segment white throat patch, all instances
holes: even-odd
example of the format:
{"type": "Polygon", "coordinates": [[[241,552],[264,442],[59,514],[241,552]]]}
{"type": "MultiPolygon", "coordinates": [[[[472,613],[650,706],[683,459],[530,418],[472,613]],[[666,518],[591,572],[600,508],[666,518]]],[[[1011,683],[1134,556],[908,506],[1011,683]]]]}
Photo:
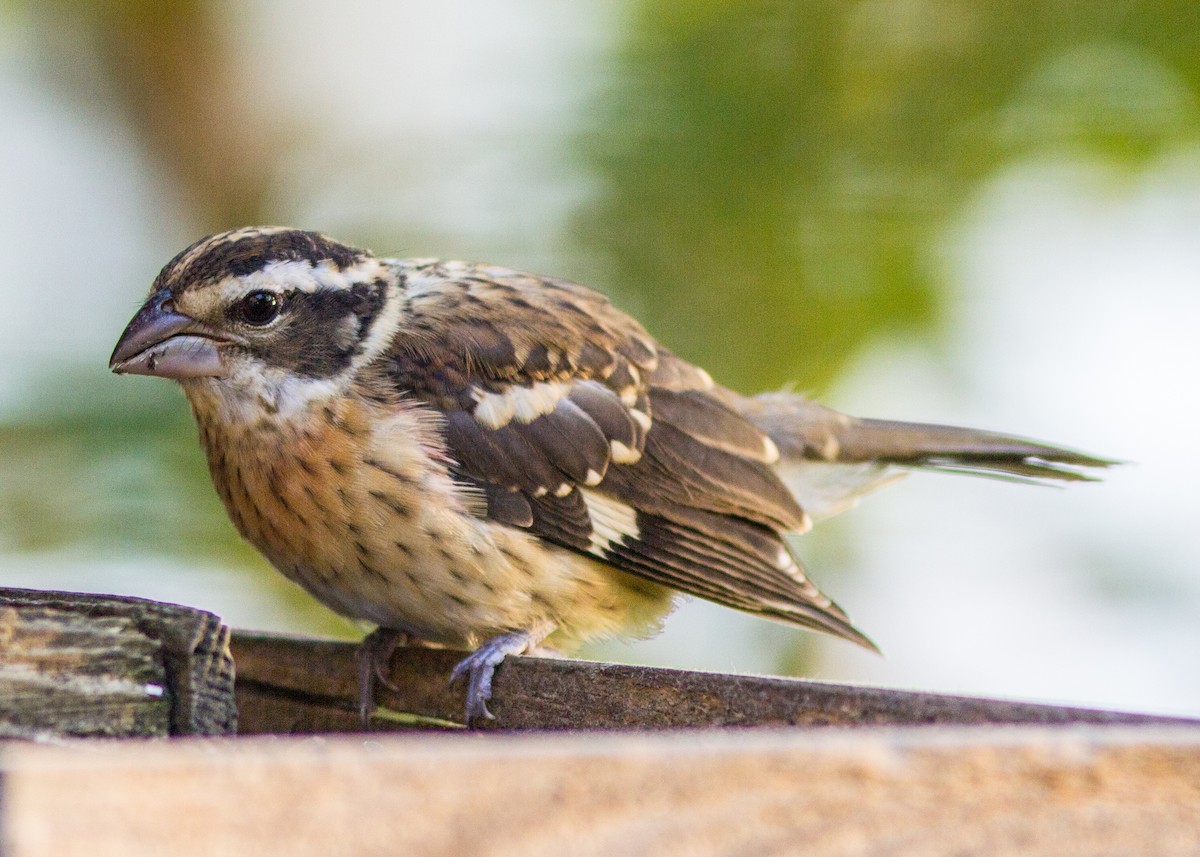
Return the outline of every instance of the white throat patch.
{"type": "Polygon", "coordinates": [[[194,400],[206,400],[224,422],[239,425],[252,425],[265,417],[288,422],[303,421],[315,407],[344,394],[350,377],[346,372],[332,378],[313,378],[292,374],[280,369],[256,366],[238,365],[227,379],[184,379],[183,384],[186,393],[194,400]]]}

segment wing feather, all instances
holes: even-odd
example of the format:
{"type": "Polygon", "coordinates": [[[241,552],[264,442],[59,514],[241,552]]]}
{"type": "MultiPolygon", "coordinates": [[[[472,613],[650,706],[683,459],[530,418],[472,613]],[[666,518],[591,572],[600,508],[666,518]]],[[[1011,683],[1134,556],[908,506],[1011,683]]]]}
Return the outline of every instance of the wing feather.
{"type": "Polygon", "coordinates": [[[494,520],[520,528],[528,528],[534,525],[534,516],[530,500],[525,493],[515,489],[508,489],[493,485],[483,485],[482,489],[487,503],[487,515],[494,520]]]}
{"type": "Polygon", "coordinates": [[[561,545],[581,551],[588,551],[592,544],[593,524],[580,490],[574,489],[563,497],[548,496],[531,501],[533,519],[529,528],[540,535],[561,545]]]}
{"type": "Polygon", "coordinates": [[[771,467],[778,455],[766,434],[717,397],[707,374],[657,346],[638,323],[583,286],[499,269],[453,263],[425,263],[406,273],[412,285],[405,320],[400,324],[384,367],[394,384],[444,417],[447,451],[461,480],[482,490],[488,517],[672,588],[739,609],[819,629],[870,645],[839,609],[809,581],[790,554],[782,533],[808,528],[808,518],[771,467]]]}
{"type": "Polygon", "coordinates": [[[518,434],[532,447],[572,483],[597,484],[607,470],[610,458],[609,440],[593,419],[567,397],[559,402],[553,412],[534,420],[524,427],[511,425],[507,427],[518,434]]]}
{"type": "Polygon", "coordinates": [[[734,456],[770,465],[778,460],[779,454],[774,444],[763,432],[725,404],[705,391],[695,390],[676,391],[653,387],[651,395],[654,419],[671,425],[704,444],[721,450],[734,456]]]}
{"type": "Polygon", "coordinates": [[[644,449],[645,432],[631,415],[629,409],[614,391],[596,381],[584,380],[574,383],[568,399],[587,414],[611,443],[615,442],[639,453],[644,449]]]}
{"type": "Polygon", "coordinates": [[[655,419],[648,435],[643,459],[627,468],[613,468],[604,483],[633,506],[653,511],[680,505],[744,518],[785,531],[803,531],[810,526],[806,516],[784,484],[769,466],[707,444],[683,429],[655,419]]]}

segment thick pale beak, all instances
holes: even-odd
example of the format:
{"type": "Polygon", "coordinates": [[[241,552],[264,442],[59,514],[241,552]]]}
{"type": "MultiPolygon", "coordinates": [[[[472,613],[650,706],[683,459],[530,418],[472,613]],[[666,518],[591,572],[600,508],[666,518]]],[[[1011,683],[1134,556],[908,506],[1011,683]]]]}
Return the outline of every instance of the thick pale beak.
{"type": "Polygon", "coordinates": [[[141,374],[177,379],[204,377],[219,377],[225,375],[218,347],[221,339],[194,319],[174,310],[169,291],[164,289],[152,295],[129,323],[120,338],[110,359],[110,369],[119,374],[141,374]]]}

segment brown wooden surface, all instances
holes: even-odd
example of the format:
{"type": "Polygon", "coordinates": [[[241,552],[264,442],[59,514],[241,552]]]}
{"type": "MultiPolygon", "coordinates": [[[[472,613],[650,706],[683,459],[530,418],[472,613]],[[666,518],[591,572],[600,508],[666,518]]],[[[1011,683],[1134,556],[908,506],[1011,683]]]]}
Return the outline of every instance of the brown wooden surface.
{"type": "Polygon", "coordinates": [[[1044,857],[1171,857],[1200,854],[1200,735],[1195,729],[1088,725],[1061,727],[966,727],[528,735],[431,735],[88,743],[79,747],[9,746],[0,751],[4,853],[10,857],[135,857],[139,855],[339,855],[508,855],[526,857],[574,855],[804,855],[808,857],[944,857],[968,855],[1044,857]]]}
{"type": "Polygon", "coordinates": [[[230,734],[236,729],[232,663],[228,647],[228,631],[213,614],[179,606],[130,598],[0,588],[0,737],[46,740],[66,736],[155,736],[201,734],[230,734]]]}
{"type": "MultiPolygon", "coordinates": [[[[735,726],[818,726],[1020,724],[1198,724],[1185,719],[952,696],[806,681],[716,674],[544,658],[509,658],[498,670],[491,709],[498,720],[480,725],[486,729],[654,729],[735,726]]],[[[234,632],[232,646],[238,669],[237,694],[241,734],[359,731],[354,644],[239,632],[234,632]]],[[[416,716],[417,721],[374,718],[372,729],[449,728],[462,723],[463,688],[450,688],[447,677],[463,653],[430,649],[399,649],[392,659],[390,677],[397,690],[380,685],[375,698],[382,707],[416,716]]]]}
{"type": "MultiPolygon", "coordinates": [[[[497,673],[494,729],[572,731],[516,733],[476,732],[214,739],[0,744],[0,854],[27,857],[247,854],[330,855],[760,855],[957,855],[1087,857],[1149,853],[1166,857],[1200,854],[1200,723],[1195,721],[789,680],[706,674],[571,661],[514,658],[497,673]]],[[[229,670],[223,630],[213,617],[170,605],[53,593],[0,593],[0,713],[4,679],[36,665],[59,693],[79,674],[103,681],[122,670],[130,682],[180,682],[168,698],[217,712],[223,686],[227,714],[208,721],[229,726],[229,670]],[[139,642],[113,647],[114,638],[139,642]]],[[[237,699],[246,731],[299,732],[357,730],[354,644],[239,633],[232,642],[238,665],[237,699]]],[[[390,662],[390,679],[399,690],[380,687],[380,703],[448,729],[461,717],[462,689],[448,687],[449,670],[462,653],[404,648],[390,662]]],[[[25,712],[51,708],[17,701],[12,706],[25,712]]],[[[401,728],[397,720],[376,719],[376,728],[401,728]]],[[[174,721],[195,724],[197,717],[181,712],[174,721]]]]}

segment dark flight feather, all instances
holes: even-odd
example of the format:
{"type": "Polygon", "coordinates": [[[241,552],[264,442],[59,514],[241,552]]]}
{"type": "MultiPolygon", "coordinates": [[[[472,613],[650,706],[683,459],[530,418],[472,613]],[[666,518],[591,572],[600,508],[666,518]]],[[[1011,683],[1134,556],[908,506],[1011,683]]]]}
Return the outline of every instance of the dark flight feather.
{"type": "Polygon", "coordinates": [[[569,399],[562,399],[552,412],[542,416],[525,425],[510,423],[508,428],[521,435],[537,454],[545,457],[571,483],[584,483],[591,472],[602,477],[608,467],[610,452],[608,438],[592,418],[569,399]]]}

